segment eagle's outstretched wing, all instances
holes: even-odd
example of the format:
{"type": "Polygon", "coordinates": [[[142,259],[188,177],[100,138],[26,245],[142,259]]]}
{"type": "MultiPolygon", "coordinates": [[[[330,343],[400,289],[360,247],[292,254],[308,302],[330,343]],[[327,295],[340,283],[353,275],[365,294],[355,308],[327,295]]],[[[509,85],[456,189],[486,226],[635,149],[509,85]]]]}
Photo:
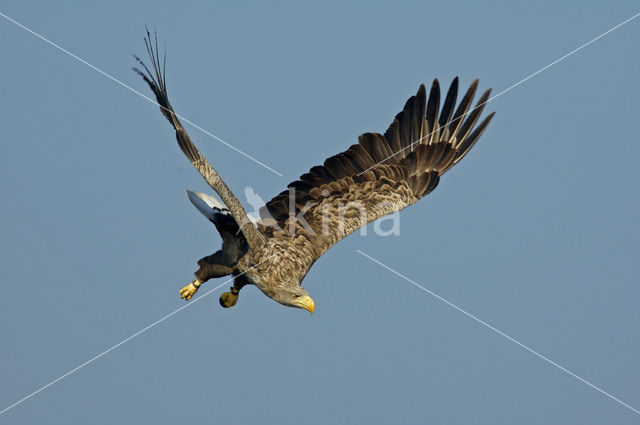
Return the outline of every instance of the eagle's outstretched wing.
{"type": "Polygon", "coordinates": [[[166,89],[164,63],[160,61],[156,37],[152,43],[149,30],[145,39],[145,44],[151,61],[153,72],[135,55],[136,59],[146,72],[133,68],[141,76],[154,92],[162,113],[175,129],[177,141],[182,151],[211,187],[215,190],[225,203],[236,222],[240,223],[241,229],[251,249],[262,243],[262,236],[254,224],[247,219],[247,215],[241,203],[234,195],[215,170],[194,145],[175,113],[169,101],[166,89]]]}
{"type": "Polygon", "coordinates": [[[454,112],[459,82],[456,76],[449,89],[442,108],[440,110],[440,88],[437,79],[433,82],[427,103],[425,87],[421,85],[416,95],[411,97],[384,134],[366,133],[359,137],[359,142],[340,154],[328,158],[323,165],[314,167],[299,179],[288,185],[288,189],[270,200],[261,211],[262,222],[274,231],[293,232],[306,235],[313,245],[316,259],[337,242],[360,227],[380,217],[402,209],[416,202],[435,188],[441,175],[462,159],[481,136],[494,114],[490,114],[474,129],[490,93],[488,89],[480,98],[476,107],[470,110],[478,81],[473,82],[454,112]]]}

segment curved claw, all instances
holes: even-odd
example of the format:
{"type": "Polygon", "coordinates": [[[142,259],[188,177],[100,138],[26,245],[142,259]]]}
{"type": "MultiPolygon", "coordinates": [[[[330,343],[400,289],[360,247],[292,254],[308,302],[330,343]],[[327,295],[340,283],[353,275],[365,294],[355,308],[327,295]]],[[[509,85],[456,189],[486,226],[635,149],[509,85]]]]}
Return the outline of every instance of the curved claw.
{"type": "Polygon", "coordinates": [[[190,300],[197,291],[200,286],[201,282],[199,280],[195,280],[195,281],[187,285],[179,291],[180,293],[180,297],[181,299],[190,300]]]}

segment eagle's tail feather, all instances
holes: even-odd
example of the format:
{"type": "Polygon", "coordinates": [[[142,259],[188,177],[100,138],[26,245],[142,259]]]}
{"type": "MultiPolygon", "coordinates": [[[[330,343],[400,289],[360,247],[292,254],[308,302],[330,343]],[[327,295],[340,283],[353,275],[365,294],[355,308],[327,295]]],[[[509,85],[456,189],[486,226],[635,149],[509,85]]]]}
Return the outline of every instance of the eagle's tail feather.
{"type": "Polygon", "coordinates": [[[201,214],[211,221],[215,220],[216,215],[223,213],[229,214],[229,211],[219,200],[212,196],[202,193],[186,190],[188,197],[191,202],[201,214]]]}

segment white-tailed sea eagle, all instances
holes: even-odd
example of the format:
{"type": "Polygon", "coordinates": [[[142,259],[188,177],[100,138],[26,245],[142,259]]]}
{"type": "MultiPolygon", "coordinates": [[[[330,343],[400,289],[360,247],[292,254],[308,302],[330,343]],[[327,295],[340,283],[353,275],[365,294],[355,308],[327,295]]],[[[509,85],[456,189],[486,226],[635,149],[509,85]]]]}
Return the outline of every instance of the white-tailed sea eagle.
{"type": "Polygon", "coordinates": [[[235,305],[241,288],[248,284],[256,285],[265,295],[284,305],[314,311],[314,301],[300,284],[313,263],[333,245],[363,225],[413,204],[435,189],[441,176],[462,159],[477,141],[493,117],[493,112],[476,126],[491,90],[482,94],[475,108],[470,108],[479,82],[473,82],[457,106],[458,78],[453,79],[440,109],[440,89],[438,81],[434,80],[427,100],[425,87],[421,84],[416,95],[410,98],[384,134],[366,133],[360,136],[358,142],[343,152],[329,158],[288,185],[287,189],[266,203],[257,221],[248,217],[242,205],[210,164],[198,150],[175,114],[167,95],[164,66],[160,61],[156,38],[153,44],[148,31],[145,42],[151,61],[151,70],[136,57],[145,72],[136,69],[152,89],[164,115],[174,128],[179,146],[189,160],[223,201],[204,194],[188,192],[190,200],[216,227],[222,238],[222,249],[199,260],[195,280],[180,290],[181,298],[189,300],[208,279],[231,275],[235,277],[231,290],[220,297],[221,306],[228,307],[235,305]]]}

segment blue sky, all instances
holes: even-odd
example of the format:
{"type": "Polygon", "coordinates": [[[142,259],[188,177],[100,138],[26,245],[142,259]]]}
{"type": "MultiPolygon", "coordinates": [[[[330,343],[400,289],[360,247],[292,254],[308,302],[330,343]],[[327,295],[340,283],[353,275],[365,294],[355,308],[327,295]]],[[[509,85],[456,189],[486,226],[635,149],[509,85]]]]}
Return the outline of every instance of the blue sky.
{"type": "MultiPolygon", "coordinates": [[[[639,415],[360,255],[359,249],[635,408],[640,410],[640,285],[640,233],[638,84],[640,20],[635,20],[492,101],[486,109],[498,113],[477,146],[423,201],[402,212],[399,237],[352,236],[339,243],[315,264],[303,283],[317,303],[315,315],[278,305],[253,288],[245,289],[235,309],[221,309],[215,292],[1,415],[0,423],[152,423],[405,424],[637,423],[639,415]]],[[[445,85],[458,74],[463,87],[480,77],[480,88],[498,93],[640,11],[636,2],[449,2],[258,3],[248,2],[106,2],[102,4],[4,1],[0,11],[147,96],[150,91],[132,70],[134,53],[144,55],[144,25],[155,28],[167,49],[168,91],[176,112],[283,174],[278,176],[196,129],[189,128],[190,135],[234,191],[241,195],[248,185],[267,200],[303,172],[355,142],[363,131],[383,131],[419,84],[437,77],[445,85]]],[[[0,16],[2,140],[0,144],[0,277],[4,293],[0,300],[0,411],[183,305],[177,291],[191,280],[197,259],[219,249],[218,235],[188,202],[183,189],[209,190],[176,146],[170,127],[155,106],[0,16]]],[[[211,281],[194,298],[219,283],[211,281]]]]}

